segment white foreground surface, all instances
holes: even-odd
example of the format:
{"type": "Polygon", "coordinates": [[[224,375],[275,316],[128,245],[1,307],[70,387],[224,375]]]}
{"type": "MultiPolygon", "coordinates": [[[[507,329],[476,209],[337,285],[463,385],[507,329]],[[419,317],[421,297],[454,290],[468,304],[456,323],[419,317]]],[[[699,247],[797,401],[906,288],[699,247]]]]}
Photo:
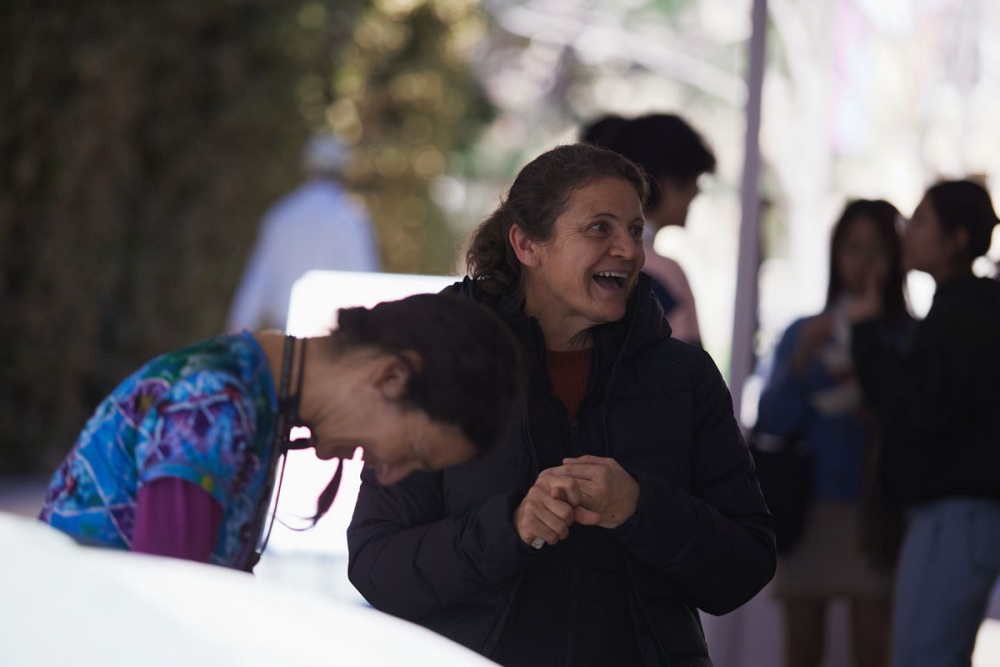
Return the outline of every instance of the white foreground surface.
{"type": "Polygon", "coordinates": [[[420,627],[358,605],[346,603],[231,570],[173,559],[78,546],[69,538],[37,520],[0,512],[0,596],[0,663],[20,667],[75,665],[109,667],[140,665],[145,667],[256,666],[434,665],[470,667],[495,664],[461,646],[420,627]]]}

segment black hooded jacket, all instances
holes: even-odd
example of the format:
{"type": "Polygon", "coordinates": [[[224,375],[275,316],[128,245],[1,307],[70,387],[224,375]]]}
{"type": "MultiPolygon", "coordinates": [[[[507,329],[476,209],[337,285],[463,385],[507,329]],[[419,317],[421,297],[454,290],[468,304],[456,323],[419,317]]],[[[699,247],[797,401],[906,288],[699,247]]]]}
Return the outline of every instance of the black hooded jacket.
{"type": "Polygon", "coordinates": [[[886,346],[880,336],[881,322],[874,320],[855,325],[851,346],[862,386],[882,420],[884,447],[879,479],[893,499],[905,505],[954,497],[973,497],[1000,500],[1000,341],[1000,282],[967,274],[940,285],[935,293],[932,306],[925,319],[917,325],[908,347],[900,353],[886,346]]]}
{"type": "Polygon", "coordinates": [[[348,535],[350,580],[375,608],[423,625],[507,665],[602,665],[602,653],[625,641],[634,663],[646,665],[711,665],[697,609],[714,614],[728,613],[749,600],[771,580],[776,565],[772,521],[760,493],[749,454],[733,415],[730,395],[713,361],[702,349],[670,338],[669,326],[643,275],[620,321],[596,327],[590,381],[577,418],[573,420],[549,389],[541,329],[510,297],[490,297],[469,279],[448,288],[495,308],[523,343],[532,376],[527,412],[519,428],[487,456],[440,473],[415,473],[386,489],[365,473],[348,535]],[[567,540],[537,551],[520,541],[511,516],[541,470],[560,464],[563,457],[585,454],[611,457],[636,478],[641,489],[635,514],[615,530],[575,525],[567,540]]]}

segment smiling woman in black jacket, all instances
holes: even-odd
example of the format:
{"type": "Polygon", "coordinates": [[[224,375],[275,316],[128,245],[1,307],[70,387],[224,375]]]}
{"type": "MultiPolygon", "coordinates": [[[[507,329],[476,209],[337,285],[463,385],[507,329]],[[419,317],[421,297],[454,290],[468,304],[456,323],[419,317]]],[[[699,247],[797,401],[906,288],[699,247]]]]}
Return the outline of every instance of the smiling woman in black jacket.
{"type": "Polygon", "coordinates": [[[522,340],[532,373],[529,401],[522,425],[490,456],[448,471],[414,475],[395,487],[383,487],[365,474],[348,536],[350,580],[374,607],[428,627],[506,665],[711,665],[697,609],[723,615],[749,600],[771,579],[776,565],[773,531],[721,374],[704,350],[675,340],[641,270],[645,179],[632,163],[610,151],[580,144],[554,148],[525,166],[503,203],[477,230],[468,253],[470,276],[450,289],[495,309],[522,340]]]}

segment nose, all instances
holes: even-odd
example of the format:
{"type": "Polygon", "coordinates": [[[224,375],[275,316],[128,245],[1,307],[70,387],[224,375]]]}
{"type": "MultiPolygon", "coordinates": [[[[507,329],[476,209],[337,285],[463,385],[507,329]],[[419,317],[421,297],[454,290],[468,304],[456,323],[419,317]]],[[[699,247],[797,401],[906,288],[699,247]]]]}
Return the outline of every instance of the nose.
{"type": "Polygon", "coordinates": [[[611,245],[610,252],[612,256],[629,260],[633,260],[644,254],[641,241],[634,238],[627,229],[620,229],[615,232],[611,238],[611,245]]]}

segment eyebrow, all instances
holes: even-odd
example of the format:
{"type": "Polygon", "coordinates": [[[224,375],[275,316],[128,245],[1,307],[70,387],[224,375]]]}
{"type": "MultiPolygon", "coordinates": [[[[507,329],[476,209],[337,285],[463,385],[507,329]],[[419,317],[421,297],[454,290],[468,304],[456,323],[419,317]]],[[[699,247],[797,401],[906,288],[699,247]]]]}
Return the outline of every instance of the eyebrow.
{"type": "Polygon", "coordinates": [[[610,212],[598,212],[590,215],[590,220],[605,218],[610,219],[615,221],[622,220],[627,224],[634,222],[638,222],[645,224],[646,221],[645,216],[641,214],[629,220],[625,218],[618,218],[618,216],[610,212]]]}

